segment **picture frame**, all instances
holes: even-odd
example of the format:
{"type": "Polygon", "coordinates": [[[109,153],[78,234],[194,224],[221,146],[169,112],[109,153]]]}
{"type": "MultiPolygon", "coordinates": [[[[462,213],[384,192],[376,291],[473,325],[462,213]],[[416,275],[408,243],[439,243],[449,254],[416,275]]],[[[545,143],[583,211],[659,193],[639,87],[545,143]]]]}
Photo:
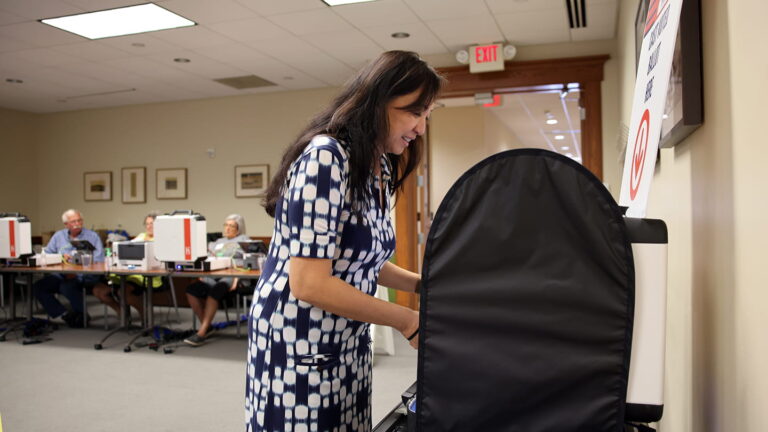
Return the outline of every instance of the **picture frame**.
{"type": "Polygon", "coordinates": [[[269,173],[269,164],[255,164],[253,165],[243,165],[235,166],[235,197],[239,198],[256,197],[260,197],[265,194],[270,180],[269,173]]]}
{"type": "Polygon", "coordinates": [[[187,199],[187,168],[164,168],[156,170],[156,199],[187,199]]]}
{"type": "Polygon", "coordinates": [[[121,169],[121,187],[122,203],[130,204],[135,203],[146,203],[146,167],[127,167],[121,169]]]}
{"type": "Polygon", "coordinates": [[[112,171],[104,171],[102,172],[84,172],[84,201],[112,201],[112,171]]]}
{"type": "MultiPolygon", "coordinates": [[[[670,76],[661,128],[660,148],[667,148],[675,146],[703,124],[704,119],[703,104],[702,57],[701,40],[701,23],[700,0],[685,0],[682,6],[677,38],[673,56],[672,70],[670,76]]],[[[642,44],[644,28],[650,0],[640,0],[635,20],[636,72],[639,62],[639,57],[642,44]]]]}

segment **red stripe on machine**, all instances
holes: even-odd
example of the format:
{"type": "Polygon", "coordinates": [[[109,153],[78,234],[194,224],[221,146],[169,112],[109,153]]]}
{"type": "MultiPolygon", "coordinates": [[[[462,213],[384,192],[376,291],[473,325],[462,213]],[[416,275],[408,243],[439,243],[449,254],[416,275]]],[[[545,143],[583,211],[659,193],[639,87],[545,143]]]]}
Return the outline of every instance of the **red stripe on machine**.
{"type": "Polygon", "coordinates": [[[10,257],[16,257],[15,233],[15,226],[14,228],[15,222],[11,219],[9,222],[9,233],[10,253],[10,257]]]}
{"type": "Polygon", "coordinates": [[[185,217],[184,222],[184,250],[185,260],[191,260],[191,220],[185,217]]]}

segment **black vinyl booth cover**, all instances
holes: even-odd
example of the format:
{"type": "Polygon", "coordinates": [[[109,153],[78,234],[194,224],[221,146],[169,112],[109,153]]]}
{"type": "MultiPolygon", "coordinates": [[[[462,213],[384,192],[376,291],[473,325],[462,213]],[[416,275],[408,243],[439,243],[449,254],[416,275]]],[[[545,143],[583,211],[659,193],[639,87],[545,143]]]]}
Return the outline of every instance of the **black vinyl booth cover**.
{"type": "Polygon", "coordinates": [[[451,188],[436,213],[427,241],[422,275],[416,416],[417,431],[590,431],[623,431],[632,333],[635,280],[632,250],[621,210],[599,179],[573,160],[546,150],[525,149],[503,152],[486,159],[467,171],[451,188]]]}

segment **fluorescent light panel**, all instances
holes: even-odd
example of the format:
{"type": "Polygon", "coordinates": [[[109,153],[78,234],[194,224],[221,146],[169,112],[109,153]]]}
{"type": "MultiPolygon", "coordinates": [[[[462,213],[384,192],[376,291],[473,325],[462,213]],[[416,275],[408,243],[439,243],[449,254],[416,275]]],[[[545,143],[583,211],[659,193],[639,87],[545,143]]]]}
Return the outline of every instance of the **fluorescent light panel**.
{"type": "Polygon", "coordinates": [[[196,23],[173,13],[152,3],[139,5],[55,18],[40,20],[44,23],[79,35],[91,39],[97,39],[148,32],[183,27],[194,26],[196,23]]]}
{"type": "Polygon", "coordinates": [[[322,1],[330,6],[335,6],[349,4],[368,2],[374,1],[376,0],[322,0],[322,1]]]}

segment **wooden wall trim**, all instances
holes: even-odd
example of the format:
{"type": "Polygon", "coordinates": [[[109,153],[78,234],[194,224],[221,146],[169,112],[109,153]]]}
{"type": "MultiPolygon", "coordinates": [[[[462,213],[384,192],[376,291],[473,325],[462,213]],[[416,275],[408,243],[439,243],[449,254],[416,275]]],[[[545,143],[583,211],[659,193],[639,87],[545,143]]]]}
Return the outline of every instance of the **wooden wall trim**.
{"type": "Polygon", "coordinates": [[[504,88],[575,82],[599,82],[603,80],[603,65],[610,57],[606,55],[543,60],[523,61],[512,61],[506,62],[504,71],[476,74],[470,74],[468,66],[436,68],[448,81],[447,85],[442,93],[442,97],[464,96],[493,89],[500,90],[504,88]]]}
{"type": "MultiPolygon", "coordinates": [[[[417,218],[417,196],[416,173],[414,172],[405,180],[403,190],[397,192],[397,200],[395,208],[396,227],[396,246],[395,253],[396,263],[399,267],[419,273],[418,265],[417,218]]],[[[395,303],[415,309],[418,307],[417,298],[414,294],[397,290],[395,303]]]]}

